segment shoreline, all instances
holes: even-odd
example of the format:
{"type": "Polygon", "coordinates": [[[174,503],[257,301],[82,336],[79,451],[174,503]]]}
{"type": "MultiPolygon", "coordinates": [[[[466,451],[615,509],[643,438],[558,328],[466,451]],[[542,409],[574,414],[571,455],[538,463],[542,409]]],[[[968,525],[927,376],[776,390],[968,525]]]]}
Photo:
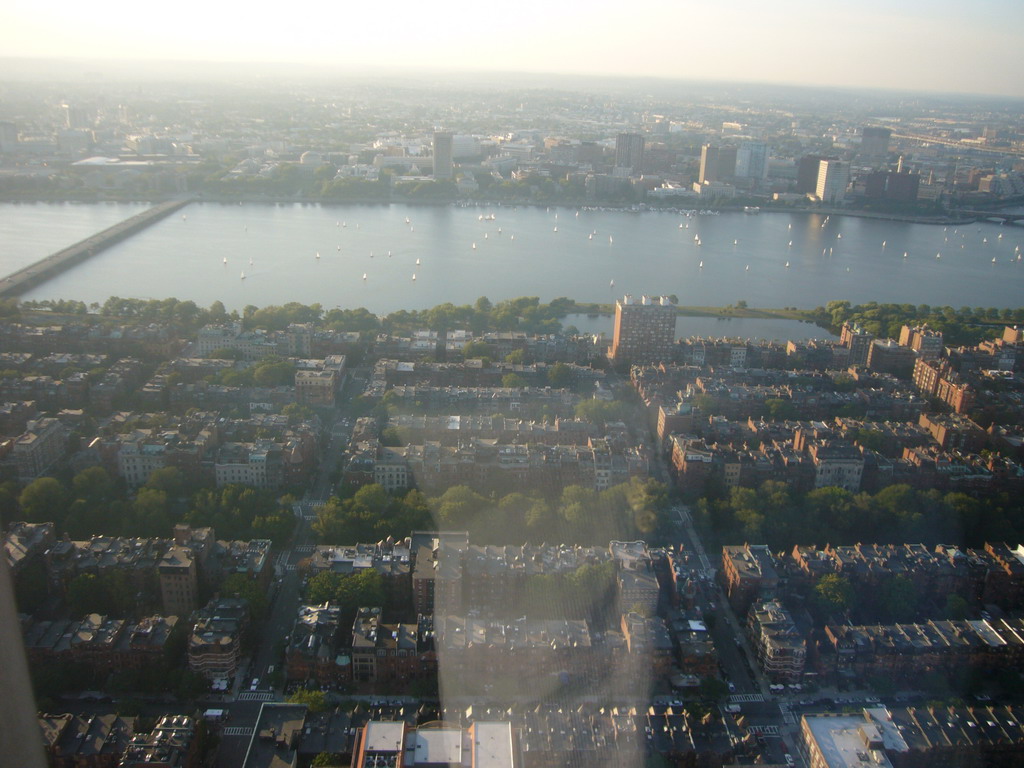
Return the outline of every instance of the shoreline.
{"type": "MultiPolygon", "coordinates": [[[[552,208],[568,210],[585,210],[630,213],[663,212],[684,215],[719,215],[725,213],[746,213],[743,205],[730,206],[692,207],[678,205],[626,204],[566,203],[543,203],[531,201],[469,200],[430,201],[418,200],[378,200],[346,201],[300,197],[260,197],[246,198],[209,196],[199,193],[192,197],[191,203],[211,203],[225,205],[249,204],[268,205],[319,205],[325,207],[354,207],[404,205],[412,207],[495,208],[552,208]]],[[[893,213],[829,207],[793,207],[762,204],[755,215],[783,213],[847,217],[929,225],[960,226],[975,223],[990,223],[996,226],[1002,225],[977,216],[935,215],[893,213]]],[[[13,205],[50,204],[60,205],[145,204],[156,206],[181,197],[163,196],[151,198],[100,198],[88,200],[69,198],[0,199],[0,203],[13,205]]],[[[995,208],[990,212],[997,216],[999,209],[995,208]]],[[[1014,207],[1016,203],[1009,203],[1004,207],[1014,207]]]]}
{"type": "MultiPolygon", "coordinates": [[[[762,308],[726,306],[722,307],[693,305],[676,305],[677,315],[681,317],[716,317],[728,319],[756,319],[786,321],[794,320],[812,322],[809,314],[812,310],[792,308],[762,308]]],[[[606,304],[579,305],[578,311],[569,314],[614,318],[614,305],[606,304]]]]}

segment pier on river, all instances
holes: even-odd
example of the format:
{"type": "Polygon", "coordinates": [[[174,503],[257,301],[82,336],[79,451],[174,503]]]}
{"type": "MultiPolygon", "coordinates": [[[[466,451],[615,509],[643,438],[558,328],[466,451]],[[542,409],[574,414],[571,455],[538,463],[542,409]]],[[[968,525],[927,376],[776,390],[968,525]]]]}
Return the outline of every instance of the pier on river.
{"type": "Polygon", "coordinates": [[[18,296],[51,278],[82,262],[112,245],[140,231],[191,203],[192,198],[183,198],[159,204],[72,245],[12,273],[0,282],[0,298],[18,296]]]}

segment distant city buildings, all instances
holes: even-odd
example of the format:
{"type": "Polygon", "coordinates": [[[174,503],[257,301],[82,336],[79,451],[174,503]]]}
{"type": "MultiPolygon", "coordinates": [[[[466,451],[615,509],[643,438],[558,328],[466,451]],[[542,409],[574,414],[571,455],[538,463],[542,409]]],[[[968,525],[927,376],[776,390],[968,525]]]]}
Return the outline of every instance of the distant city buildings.
{"type": "MultiPolygon", "coordinates": [[[[756,182],[767,178],[769,170],[769,149],[767,144],[763,142],[753,142],[747,141],[740,144],[739,148],[735,150],[736,156],[734,174],[737,178],[743,178],[750,179],[756,182]]],[[[724,150],[719,150],[719,163],[722,163],[724,150]]]]}
{"type": "Polygon", "coordinates": [[[859,149],[859,154],[866,158],[883,159],[889,154],[889,145],[892,133],[890,129],[882,127],[864,126],[861,131],[861,139],[859,149]]]}
{"type": "MultiPolygon", "coordinates": [[[[699,170],[697,181],[699,185],[715,182],[724,182],[732,179],[736,172],[738,153],[736,147],[722,147],[710,143],[702,145],[699,170]]],[[[748,169],[750,155],[748,151],[747,157],[748,169]]]]}
{"type": "Polygon", "coordinates": [[[816,195],[821,162],[824,160],[837,159],[819,155],[807,155],[799,159],[797,166],[796,192],[805,195],[816,195]]]}
{"type": "Polygon", "coordinates": [[[615,167],[627,170],[631,175],[640,173],[643,162],[645,146],[645,139],[641,134],[631,133],[621,133],[616,137],[615,156],[615,167]]]}
{"type": "Polygon", "coordinates": [[[451,132],[438,131],[433,134],[433,175],[435,179],[448,180],[454,176],[453,156],[453,144],[454,136],[451,132]]]}
{"type": "Polygon", "coordinates": [[[838,160],[824,159],[819,162],[819,168],[815,193],[821,201],[830,204],[836,204],[844,202],[848,185],[850,181],[850,168],[848,163],[838,160]]]}

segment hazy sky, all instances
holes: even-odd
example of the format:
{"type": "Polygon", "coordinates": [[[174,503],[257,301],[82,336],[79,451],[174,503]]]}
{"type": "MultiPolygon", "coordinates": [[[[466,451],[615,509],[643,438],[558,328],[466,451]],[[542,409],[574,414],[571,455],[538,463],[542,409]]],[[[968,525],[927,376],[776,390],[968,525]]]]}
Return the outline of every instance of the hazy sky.
{"type": "Polygon", "coordinates": [[[403,69],[418,68],[634,75],[1005,94],[1024,97],[1024,0],[718,0],[680,0],[560,2],[526,0],[505,4],[445,0],[301,3],[227,3],[222,0],[181,0],[171,3],[63,0],[0,0],[0,54],[9,56],[316,63],[342,67],[403,69]]]}

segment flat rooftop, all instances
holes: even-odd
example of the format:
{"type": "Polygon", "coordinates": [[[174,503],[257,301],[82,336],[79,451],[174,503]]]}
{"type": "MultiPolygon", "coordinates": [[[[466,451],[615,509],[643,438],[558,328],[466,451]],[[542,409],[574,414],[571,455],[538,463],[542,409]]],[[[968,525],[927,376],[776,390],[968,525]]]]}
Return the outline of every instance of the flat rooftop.
{"type": "Polygon", "coordinates": [[[873,749],[868,746],[869,741],[881,743],[882,735],[877,726],[865,718],[863,714],[844,716],[807,716],[803,718],[829,768],[893,768],[882,749],[873,749]]]}
{"type": "Polygon", "coordinates": [[[462,765],[463,741],[462,730],[452,728],[424,729],[418,729],[408,742],[405,763],[411,765],[462,765]]]}

